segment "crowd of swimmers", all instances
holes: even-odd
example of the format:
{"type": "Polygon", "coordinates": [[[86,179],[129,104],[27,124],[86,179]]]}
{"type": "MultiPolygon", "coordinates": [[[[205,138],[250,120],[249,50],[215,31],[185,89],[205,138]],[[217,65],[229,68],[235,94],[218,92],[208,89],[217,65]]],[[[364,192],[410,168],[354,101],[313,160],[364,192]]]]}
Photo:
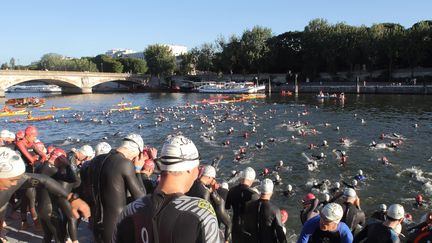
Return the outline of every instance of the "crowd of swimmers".
{"type": "MultiPolygon", "coordinates": [[[[12,217],[19,211],[22,230],[31,227],[43,232],[43,242],[78,242],[78,224],[87,219],[95,242],[155,242],[159,243],[180,242],[288,242],[286,225],[289,213],[272,202],[274,187],[283,184],[278,173],[289,169],[281,160],[272,168],[266,168],[259,174],[250,166],[241,171],[233,171],[229,178],[222,178],[218,176],[220,158],[207,165],[201,165],[200,154],[193,141],[180,134],[169,135],[160,150],[146,145],[139,134],[131,133],[124,137],[118,147],[114,148],[102,141],[93,148],[89,144],[67,151],[55,146],[47,146],[38,139],[38,129],[32,125],[21,131],[13,132],[6,130],[0,131],[0,227],[4,229],[6,217],[12,217]],[[274,180],[269,179],[269,175],[276,175],[274,180]],[[29,214],[33,222],[26,221],[29,214]]],[[[311,191],[302,197],[300,213],[290,212],[291,220],[303,225],[296,240],[301,243],[312,242],[397,242],[401,240],[409,242],[426,242],[431,240],[432,214],[426,214],[417,224],[401,204],[379,205],[373,214],[367,216],[361,207],[357,184],[368,179],[361,169],[349,184],[345,181],[332,183],[326,180],[311,184],[311,191]],[[318,193],[324,189],[328,192],[320,199],[318,193]]],[[[321,153],[309,156],[311,169],[327,156],[321,153]]],[[[341,150],[333,150],[343,165],[348,159],[346,152],[341,150]]],[[[282,195],[292,197],[296,192],[292,185],[287,185],[282,195]]],[[[416,207],[423,207],[426,201],[419,194],[416,198],[416,207]]],[[[393,134],[400,141],[385,146],[392,149],[402,143],[401,136],[393,134]]],[[[241,159],[246,152],[246,145],[236,154],[236,159],[241,159]]],[[[7,242],[7,235],[1,234],[1,242],[7,242]]],[[[263,142],[254,145],[259,149],[263,147],[263,142]]],[[[329,146],[325,139],[321,146],[329,146]]],[[[369,147],[373,148],[378,145],[373,142],[369,147]]],[[[341,139],[341,143],[347,143],[346,139],[341,139]]]]}

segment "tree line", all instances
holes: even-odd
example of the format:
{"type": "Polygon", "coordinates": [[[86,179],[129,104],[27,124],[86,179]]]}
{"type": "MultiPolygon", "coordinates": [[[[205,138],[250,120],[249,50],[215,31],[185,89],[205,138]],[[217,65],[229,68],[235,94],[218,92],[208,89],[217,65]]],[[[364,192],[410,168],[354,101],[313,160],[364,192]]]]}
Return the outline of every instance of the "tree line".
{"type": "MultiPolygon", "coordinates": [[[[432,21],[428,20],[419,22],[408,28],[396,23],[381,23],[370,26],[352,26],[345,23],[330,24],[326,19],[315,19],[310,21],[303,31],[291,31],[278,35],[273,35],[270,28],[258,26],[243,32],[241,36],[234,35],[228,38],[220,37],[212,43],[205,43],[198,47],[192,49],[187,53],[179,57],[181,61],[176,65],[176,59],[168,47],[161,45],[150,45],[144,51],[145,60],[130,58],[114,58],[105,55],[68,59],[56,54],[45,54],[40,61],[25,68],[43,70],[89,71],[147,73],[159,76],[169,76],[175,74],[189,74],[194,70],[227,74],[285,73],[290,74],[295,73],[312,79],[322,72],[334,73],[342,71],[352,75],[361,72],[371,72],[375,70],[386,70],[384,79],[391,79],[391,74],[395,68],[410,68],[414,78],[416,67],[432,67],[432,21]]],[[[15,60],[11,59],[11,63],[2,65],[2,69],[15,65],[15,60]]]]}

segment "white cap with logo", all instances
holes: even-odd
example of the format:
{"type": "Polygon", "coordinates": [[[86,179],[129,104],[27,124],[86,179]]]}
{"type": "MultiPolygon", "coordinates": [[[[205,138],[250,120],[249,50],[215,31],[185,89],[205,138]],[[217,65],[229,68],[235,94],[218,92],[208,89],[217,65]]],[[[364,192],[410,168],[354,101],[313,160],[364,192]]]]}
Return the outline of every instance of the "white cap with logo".
{"type": "Polygon", "coordinates": [[[22,159],[19,154],[15,151],[9,148],[5,147],[0,147],[0,179],[4,179],[11,178],[21,175],[21,174],[25,173],[25,165],[22,159]]]}
{"type": "Polygon", "coordinates": [[[204,168],[202,175],[203,176],[207,176],[212,178],[216,178],[216,171],[214,167],[210,165],[206,165],[204,168]]]}
{"type": "Polygon", "coordinates": [[[194,143],[189,139],[181,135],[176,135],[174,136],[170,135],[166,140],[162,148],[160,158],[156,161],[161,171],[185,171],[190,170],[198,166],[199,162],[200,156],[196,147],[194,143]]]}
{"type": "Polygon", "coordinates": [[[393,204],[391,205],[390,205],[387,211],[387,216],[393,219],[397,219],[396,220],[403,218],[405,213],[404,211],[404,207],[402,205],[398,204],[393,204]]]}
{"type": "Polygon", "coordinates": [[[144,142],[142,138],[139,134],[131,133],[125,137],[123,138],[123,142],[121,146],[128,148],[137,149],[140,154],[143,151],[144,147],[144,142]]]}
{"type": "Polygon", "coordinates": [[[95,147],[95,155],[97,156],[101,154],[105,154],[109,153],[112,148],[111,145],[106,142],[102,142],[98,143],[95,147]]]}
{"type": "Polygon", "coordinates": [[[320,215],[325,218],[325,220],[337,223],[340,221],[343,215],[343,210],[341,206],[339,204],[335,203],[328,203],[321,211],[320,215]]]}
{"type": "Polygon", "coordinates": [[[344,191],[343,195],[348,198],[355,198],[357,195],[355,190],[351,188],[345,188],[344,191]]]}

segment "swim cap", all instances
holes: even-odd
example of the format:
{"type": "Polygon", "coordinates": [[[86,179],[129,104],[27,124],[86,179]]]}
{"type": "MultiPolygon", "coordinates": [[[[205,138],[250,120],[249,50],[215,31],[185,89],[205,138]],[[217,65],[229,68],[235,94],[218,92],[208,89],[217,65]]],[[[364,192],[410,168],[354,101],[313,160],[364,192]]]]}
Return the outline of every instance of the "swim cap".
{"type": "Polygon", "coordinates": [[[11,178],[18,176],[24,173],[25,171],[25,165],[22,159],[19,154],[15,151],[9,148],[5,147],[0,147],[0,179],[4,179],[11,178]]]}
{"type": "Polygon", "coordinates": [[[421,194],[418,194],[415,198],[416,202],[422,202],[423,200],[423,198],[421,194]]]}
{"type": "Polygon", "coordinates": [[[273,190],[274,186],[273,181],[267,178],[263,180],[260,185],[261,194],[269,194],[273,193],[273,190]]]}
{"type": "Polygon", "coordinates": [[[77,150],[77,151],[83,154],[84,156],[89,157],[93,157],[95,155],[95,151],[93,149],[90,145],[84,145],[77,150]]]}
{"type": "Polygon", "coordinates": [[[361,170],[359,170],[358,173],[359,175],[363,175],[363,171],[361,170]]]}
{"type": "Polygon", "coordinates": [[[221,185],[221,187],[228,190],[229,188],[229,186],[227,182],[222,182],[221,185]]]}
{"type": "Polygon", "coordinates": [[[339,204],[335,203],[328,203],[321,211],[320,216],[324,218],[327,221],[336,222],[334,223],[339,223],[343,215],[343,210],[341,206],[339,204]]]}
{"type": "Polygon", "coordinates": [[[399,204],[393,204],[388,208],[387,215],[387,216],[393,219],[397,220],[403,218],[405,213],[404,210],[403,206],[399,204]]]}
{"type": "Polygon", "coordinates": [[[336,188],[340,188],[340,183],[339,182],[335,182],[335,186],[336,188]]]}
{"type": "Polygon", "coordinates": [[[330,202],[330,195],[326,193],[324,196],[324,201],[328,202],[329,200],[330,202]]]}
{"type": "Polygon", "coordinates": [[[207,176],[212,178],[216,178],[216,171],[214,167],[210,165],[206,165],[208,166],[205,166],[203,171],[202,176],[207,176]]]}
{"type": "Polygon", "coordinates": [[[54,159],[61,156],[65,156],[66,157],[67,155],[65,151],[63,149],[59,148],[55,148],[52,152],[51,151],[50,158],[54,158],[54,159]]]}
{"type": "Polygon", "coordinates": [[[242,175],[242,179],[255,180],[256,174],[254,169],[250,167],[248,167],[243,171],[242,175]]]}
{"type": "Polygon", "coordinates": [[[388,209],[387,208],[386,204],[380,204],[378,207],[380,211],[384,212],[388,209]]]}
{"type": "Polygon", "coordinates": [[[134,149],[138,149],[140,153],[143,151],[144,147],[144,142],[141,136],[137,134],[133,133],[131,133],[126,136],[126,137],[123,138],[124,145],[126,143],[124,142],[129,142],[127,147],[129,148],[131,145],[134,149]]]}
{"type": "Polygon", "coordinates": [[[316,198],[314,194],[310,193],[309,193],[305,195],[302,200],[303,204],[315,199],[316,198]]]}
{"type": "Polygon", "coordinates": [[[288,192],[292,191],[292,185],[290,184],[287,185],[287,190],[288,192]]]}
{"type": "Polygon", "coordinates": [[[280,211],[281,215],[281,221],[283,225],[288,219],[288,213],[285,209],[281,209],[280,211]]]}
{"type": "Polygon", "coordinates": [[[109,153],[111,149],[111,145],[106,142],[102,142],[98,143],[95,147],[95,155],[97,156],[101,154],[105,154],[109,153]]]}
{"type": "Polygon", "coordinates": [[[152,159],[149,159],[145,160],[143,167],[144,169],[149,170],[153,170],[155,168],[155,164],[153,160],[152,159]]]}
{"type": "Polygon", "coordinates": [[[189,139],[181,135],[177,135],[173,136],[171,135],[167,137],[167,138],[162,148],[161,153],[161,157],[157,161],[158,166],[159,166],[161,171],[185,171],[190,170],[198,166],[199,162],[200,156],[196,147],[194,143],[189,139]]]}
{"type": "Polygon", "coordinates": [[[355,198],[357,196],[355,190],[351,188],[345,188],[344,193],[343,195],[348,198],[355,198]]]}
{"type": "Polygon", "coordinates": [[[54,151],[55,147],[52,145],[51,145],[47,147],[47,153],[50,154],[54,151]]]}
{"type": "Polygon", "coordinates": [[[352,179],[352,184],[353,186],[357,186],[358,185],[358,181],[354,179],[353,181],[352,179]]]}
{"type": "Polygon", "coordinates": [[[11,132],[8,130],[2,130],[0,133],[0,137],[4,139],[5,138],[15,139],[15,134],[11,132]]]}
{"type": "Polygon", "coordinates": [[[28,126],[25,130],[25,136],[36,136],[38,135],[38,131],[36,127],[32,126],[28,126]]]}
{"type": "Polygon", "coordinates": [[[25,134],[25,132],[21,130],[19,131],[17,131],[16,136],[16,138],[20,139],[24,138],[25,134]]]}

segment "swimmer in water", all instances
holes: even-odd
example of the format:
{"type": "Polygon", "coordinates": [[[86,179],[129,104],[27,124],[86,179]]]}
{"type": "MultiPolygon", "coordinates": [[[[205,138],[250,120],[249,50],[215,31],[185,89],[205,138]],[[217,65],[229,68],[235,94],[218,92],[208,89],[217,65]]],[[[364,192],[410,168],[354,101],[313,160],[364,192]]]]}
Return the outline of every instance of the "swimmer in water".
{"type": "Polygon", "coordinates": [[[318,160],[323,160],[327,157],[326,156],[322,151],[319,155],[313,155],[311,156],[318,160]]]}
{"type": "Polygon", "coordinates": [[[321,146],[324,147],[328,147],[329,146],[327,140],[323,140],[323,142],[321,146]]]}
{"type": "Polygon", "coordinates": [[[271,171],[267,168],[262,169],[264,170],[258,175],[262,177],[263,177],[268,175],[270,172],[271,171]]]}
{"type": "Polygon", "coordinates": [[[275,180],[273,181],[274,185],[282,185],[283,184],[282,179],[279,175],[280,174],[276,174],[275,176],[275,180]]]}
{"type": "Polygon", "coordinates": [[[284,196],[289,197],[293,195],[294,193],[293,188],[291,184],[288,184],[285,191],[283,192],[284,196]]]}
{"type": "Polygon", "coordinates": [[[255,145],[258,149],[262,149],[264,147],[264,143],[262,141],[260,142],[255,144],[255,145]]]}
{"type": "Polygon", "coordinates": [[[354,179],[358,181],[362,181],[366,180],[366,176],[363,175],[363,171],[361,170],[359,170],[357,175],[353,177],[355,178],[354,179]]]}

